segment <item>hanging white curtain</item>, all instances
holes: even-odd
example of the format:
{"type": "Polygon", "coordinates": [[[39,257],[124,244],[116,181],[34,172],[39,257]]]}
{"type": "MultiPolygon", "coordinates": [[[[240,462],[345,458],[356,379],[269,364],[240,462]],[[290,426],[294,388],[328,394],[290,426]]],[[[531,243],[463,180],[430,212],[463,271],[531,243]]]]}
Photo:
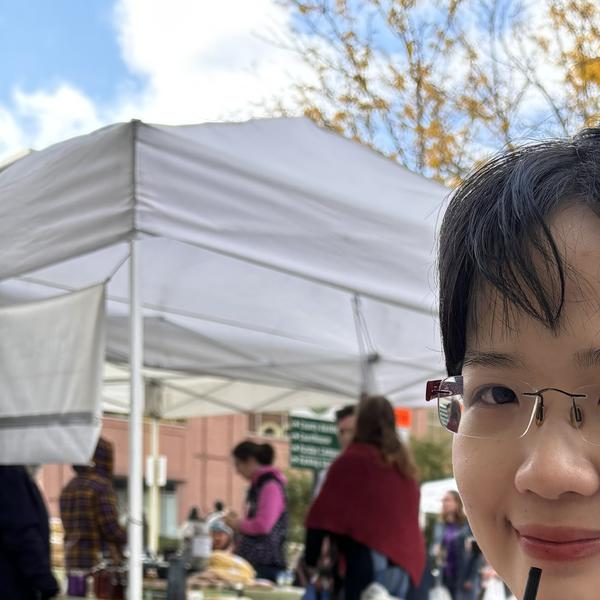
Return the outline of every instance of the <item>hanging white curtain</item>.
{"type": "Polygon", "coordinates": [[[104,284],[45,300],[7,306],[0,309],[0,464],[87,463],[93,454],[100,428],[102,371],[105,349],[105,295],[104,284]]]}

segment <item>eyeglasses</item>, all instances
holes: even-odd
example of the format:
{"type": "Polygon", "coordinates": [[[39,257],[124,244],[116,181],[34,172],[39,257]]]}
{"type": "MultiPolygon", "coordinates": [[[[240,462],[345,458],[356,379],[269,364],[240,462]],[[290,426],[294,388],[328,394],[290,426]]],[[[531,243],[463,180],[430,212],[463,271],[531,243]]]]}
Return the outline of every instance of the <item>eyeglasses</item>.
{"type": "Polygon", "coordinates": [[[439,420],[443,427],[455,434],[467,437],[486,439],[506,440],[517,439],[525,435],[532,425],[541,426],[548,412],[554,409],[556,404],[549,405],[548,399],[553,396],[561,396],[570,399],[569,412],[569,422],[579,433],[584,440],[592,444],[600,445],[600,384],[588,385],[570,392],[557,388],[536,389],[524,382],[513,380],[490,381],[475,377],[454,376],[441,380],[435,380],[427,382],[426,401],[437,400],[439,420]]]}

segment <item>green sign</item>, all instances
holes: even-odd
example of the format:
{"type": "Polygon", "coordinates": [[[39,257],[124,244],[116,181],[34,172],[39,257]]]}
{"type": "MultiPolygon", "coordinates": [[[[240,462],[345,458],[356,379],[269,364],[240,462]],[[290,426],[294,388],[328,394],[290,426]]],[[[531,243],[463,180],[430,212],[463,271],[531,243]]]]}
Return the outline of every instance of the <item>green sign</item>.
{"type": "Polygon", "coordinates": [[[328,421],[293,416],[290,420],[290,466],[294,467],[321,470],[329,466],[339,454],[339,448],[336,424],[328,421]]]}

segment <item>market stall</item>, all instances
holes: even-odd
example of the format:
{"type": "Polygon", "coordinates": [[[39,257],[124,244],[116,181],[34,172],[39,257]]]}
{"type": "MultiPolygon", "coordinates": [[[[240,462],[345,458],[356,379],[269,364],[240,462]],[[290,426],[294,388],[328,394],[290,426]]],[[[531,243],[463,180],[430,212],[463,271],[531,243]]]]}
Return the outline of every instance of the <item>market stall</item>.
{"type": "MultiPolygon", "coordinates": [[[[319,128],[306,119],[268,119],[238,124],[214,124],[176,127],[152,126],[137,121],[113,125],[26,156],[0,171],[0,301],[4,304],[41,299],[103,283],[106,287],[107,355],[113,362],[129,364],[130,464],[129,514],[130,590],[134,599],[141,598],[142,420],[145,413],[143,367],[171,374],[159,397],[172,408],[195,403],[221,411],[241,410],[233,399],[235,386],[252,385],[248,411],[293,405],[296,390],[355,397],[366,388],[387,395],[398,404],[415,405],[422,401],[422,382],[442,372],[431,278],[435,225],[446,190],[351,141],[319,128]],[[236,383],[203,387],[204,376],[236,383]],[[282,392],[273,396],[273,385],[282,392]]],[[[46,413],[41,397],[29,426],[45,435],[37,417],[46,413]]],[[[19,405],[4,398],[2,416],[19,417],[19,405]]],[[[61,418],[68,418],[74,407],[64,407],[61,418]]]]}

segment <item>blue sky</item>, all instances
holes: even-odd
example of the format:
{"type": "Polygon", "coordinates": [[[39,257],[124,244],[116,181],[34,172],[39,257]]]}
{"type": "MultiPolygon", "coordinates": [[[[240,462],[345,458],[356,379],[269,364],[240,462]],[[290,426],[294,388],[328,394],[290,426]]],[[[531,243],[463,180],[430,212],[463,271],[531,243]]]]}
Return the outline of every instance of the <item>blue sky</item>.
{"type": "Polygon", "coordinates": [[[0,159],[27,147],[39,148],[115,121],[139,118],[152,122],[179,123],[255,116],[265,113],[265,103],[275,96],[284,96],[292,79],[297,80],[302,71],[299,59],[266,40],[288,36],[288,14],[273,0],[107,0],[0,0],[0,159]]]}
{"type": "Polygon", "coordinates": [[[26,91],[47,87],[55,87],[64,81],[70,81],[76,86],[85,90],[94,101],[105,102],[114,97],[119,82],[131,76],[122,58],[116,35],[113,3],[102,0],[25,0],[3,0],[0,4],[0,62],[2,77],[0,88],[0,102],[9,103],[11,99],[11,90],[15,85],[26,91]]]}
{"type": "MultiPolygon", "coordinates": [[[[175,124],[220,120],[238,120],[266,114],[273,98],[289,100],[293,84],[311,79],[299,57],[274,42],[289,38],[291,15],[275,0],[0,0],[0,162],[26,148],[40,149],[50,144],[97,128],[110,123],[138,118],[149,122],[175,124]]],[[[389,41],[384,38],[379,42],[385,46],[389,41]]]]}

